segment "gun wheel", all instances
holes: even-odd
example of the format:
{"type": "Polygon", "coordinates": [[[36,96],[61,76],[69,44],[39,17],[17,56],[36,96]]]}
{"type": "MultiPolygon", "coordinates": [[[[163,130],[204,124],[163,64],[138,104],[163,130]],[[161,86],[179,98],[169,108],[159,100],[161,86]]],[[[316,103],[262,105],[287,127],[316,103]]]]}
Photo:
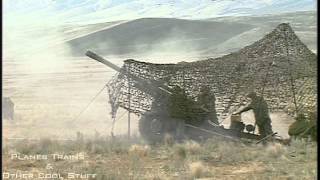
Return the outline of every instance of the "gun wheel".
{"type": "Polygon", "coordinates": [[[150,114],[145,114],[147,115],[143,115],[139,121],[139,129],[141,137],[149,143],[152,144],[158,143],[162,142],[165,135],[166,133],[171,134],[170,130],[166,127],[170,127],[169,121],[162,117],[150,114]]]}

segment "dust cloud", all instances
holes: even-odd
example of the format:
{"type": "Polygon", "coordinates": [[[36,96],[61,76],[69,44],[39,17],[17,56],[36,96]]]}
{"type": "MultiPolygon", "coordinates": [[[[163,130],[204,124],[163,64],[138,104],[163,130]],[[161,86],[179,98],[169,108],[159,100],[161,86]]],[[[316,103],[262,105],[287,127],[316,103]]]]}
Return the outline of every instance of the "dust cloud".
{"type": "Polygon", "coordinates": [[[115,72],[108,71],[108,68],[101,65],[85,57],[76,58],[72,57],[69,45],[65,42],[65,36],[62,26],[58,26],[46,24],[42,25],[11,23],[4,23],[4,36],[3,86],[3,97],[10,97],[15,104],[15,116],[13,121],[4,120],[4,137],[11,138],[37,138],[41,137],[62,138],[71,138],[75,137],[77,131],[92,134],[97,131],[104,135],[105,130],[109,130],[112,122],[108,113],[107,94],[105,89],[88,108],[84,109],[96,94],[105,84],[115,72]],[[78,116],[81,111],[85,111],[79,117],[78,116]]]}
{"type": "Polygon", "coordinates": [[[196,43],[190,44],[189,41],[196,41],[196,39],[189,39],[188,35],[184,34],[181,30],[174,29],[167,33],[167,37],[162,40],[149,45],[148,51],[144,51],[145,45],[136,42],[135,47],[135,52],[141,52],[136,55],[137,60],[142,59],[145,61],[153,63],[177,63],[182,61],[189,62],[197,60],[203,59],[200,54],[198,45],[196,43]]]}
{"type": "MultiPolygon", "coordinates": [[[[103,135],[110,135],[113,125],[115,134],[122,134],[127,133],[127,112],[123,110],[119,111],[117,120],[114,125],[111,118],[107,92],[105,88],[98,96],[97,94],[116,72],[101,64],[87,57],[73,57],[68,43],[65,42],[66,38],[62,26],[53,26],[46,24],[42,26],[24,25],[16,24],[4,24],[4,72],[3,89],[5,97],[10,97],[15,104],[15,119],[12,121],[4,121],[4,125],[5,137],[12,138],[29,138],[48,137],[61,139],[66,138],[73,138],[78,131],[90,136],[96,132],[98,132],[103,135]]],[[[177,55],[176,60],[186,59],[186,56],[180,57],[191,51],[192,47],[183,47],[183,41],[184,37],[181,37],[169,38],[154,44],[151,52],[143,52],[143,48],[141,44],[133,47],[144,53],[140,54],[119,56],[106,56],[107,59],[120,66],[121,66],[124,59],[133,58],[140,60],[158,63],[169,63],[162,60],[167,59],[174,64],[174,59],[166,57],[177,55]]],[[[137,121],[139,117],[132,113],[131,130],[131,134],[137,134],[137,121]]],[[[100,48],[106,48],[106,44],[100,48]]]]}

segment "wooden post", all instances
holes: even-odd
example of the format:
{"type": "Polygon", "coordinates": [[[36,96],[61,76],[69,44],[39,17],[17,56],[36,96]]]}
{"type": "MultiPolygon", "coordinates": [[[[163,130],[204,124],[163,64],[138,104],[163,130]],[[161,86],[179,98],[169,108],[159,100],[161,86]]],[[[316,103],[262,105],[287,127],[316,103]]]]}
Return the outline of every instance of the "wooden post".
{"type": "MultiPolygon", "coordinates": [[[[128,113],[128,139],[130,139],[130,122],[131,124],[130,120],[130,116],[131,102],[131,83],[129,75],[128,77],[127,75],[128,79],[128,110],[129,108],[128,113]]],[[[130,75],[130,68],[131,64],[129,62],[128,67],[127,73],[128,71],[130,75]]]]}

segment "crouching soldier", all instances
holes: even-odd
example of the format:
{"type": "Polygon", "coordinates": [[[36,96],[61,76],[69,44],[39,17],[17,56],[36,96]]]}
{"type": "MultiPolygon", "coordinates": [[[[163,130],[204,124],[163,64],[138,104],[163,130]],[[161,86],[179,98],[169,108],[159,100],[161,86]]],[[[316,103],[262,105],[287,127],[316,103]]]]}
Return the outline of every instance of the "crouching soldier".
{"type": "Polygon", "coordinates": [[[252,92],[248,94],[247,97],[251,99],[251,103],[246,106],[241,110],[233,114],[235,115],[240,114],[243,112],[250,111],[248,110],[253,110],[254,115],[256,124],[258,126],[259,134],[263,137],[265,137],[271,134],[273,134],[271,123],[271,119],[269,115],[268,108],[268,106],[266,102],[263,97],[257,96],[255,92],[252,92]]]}
{"type": "Polygon", "coordinates": [[[312,115],[316,114],[314,113],[310,113],[308,118],[303,114],[298,114],[296,118],[295,119],[296,121],[292,124],[289,126],[288,135],[289,133],[290,137],[297,138],[308,138],[310,135],[312,139],[315,140],[317,139],[316,121],[316,117],[312,115]]]}

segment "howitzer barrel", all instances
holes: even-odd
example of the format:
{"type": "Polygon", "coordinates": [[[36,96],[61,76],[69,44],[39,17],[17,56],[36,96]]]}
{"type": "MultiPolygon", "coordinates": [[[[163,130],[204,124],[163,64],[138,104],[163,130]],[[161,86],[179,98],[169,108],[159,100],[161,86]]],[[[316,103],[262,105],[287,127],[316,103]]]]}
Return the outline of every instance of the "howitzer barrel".
{"type": "Polygon", "coordinates": [[[88,50],[85,54],[89,57],[98,61],[106,65],[115,70],[119,72],[120,71],[120,67],[119,67],[112,63],[106,60],[100,56],[96,54],[91,51],[88,50]]]}
{"type": "MultiPolygon", "coordinates": [[[[151,92],[146,89],[153,90],[159,90],[166,93],[167,94],[172,94],[170,93],[172,92],[168,91],[168,87],[166,87],[160,84],[157,83],[159,82],[152,82],[149,80],[144,80],[136,76],[135,76],[129,72],[125,71],[122,71],[122,74],[123,73],[128,76],[133,80],[135,81],[135,86],[141,90],[145,92],[148,92],[152,94],[152,96],[153,96],[157,95],[155,93],[157,92],[151,92]]],[[[106,60],[102,57],[98,55],[93,52],[88,50],[85,54],[89,57],[117,71],[117,72],[121,72],[121,69],[121,68],[114,64],[106,60]]]]}

